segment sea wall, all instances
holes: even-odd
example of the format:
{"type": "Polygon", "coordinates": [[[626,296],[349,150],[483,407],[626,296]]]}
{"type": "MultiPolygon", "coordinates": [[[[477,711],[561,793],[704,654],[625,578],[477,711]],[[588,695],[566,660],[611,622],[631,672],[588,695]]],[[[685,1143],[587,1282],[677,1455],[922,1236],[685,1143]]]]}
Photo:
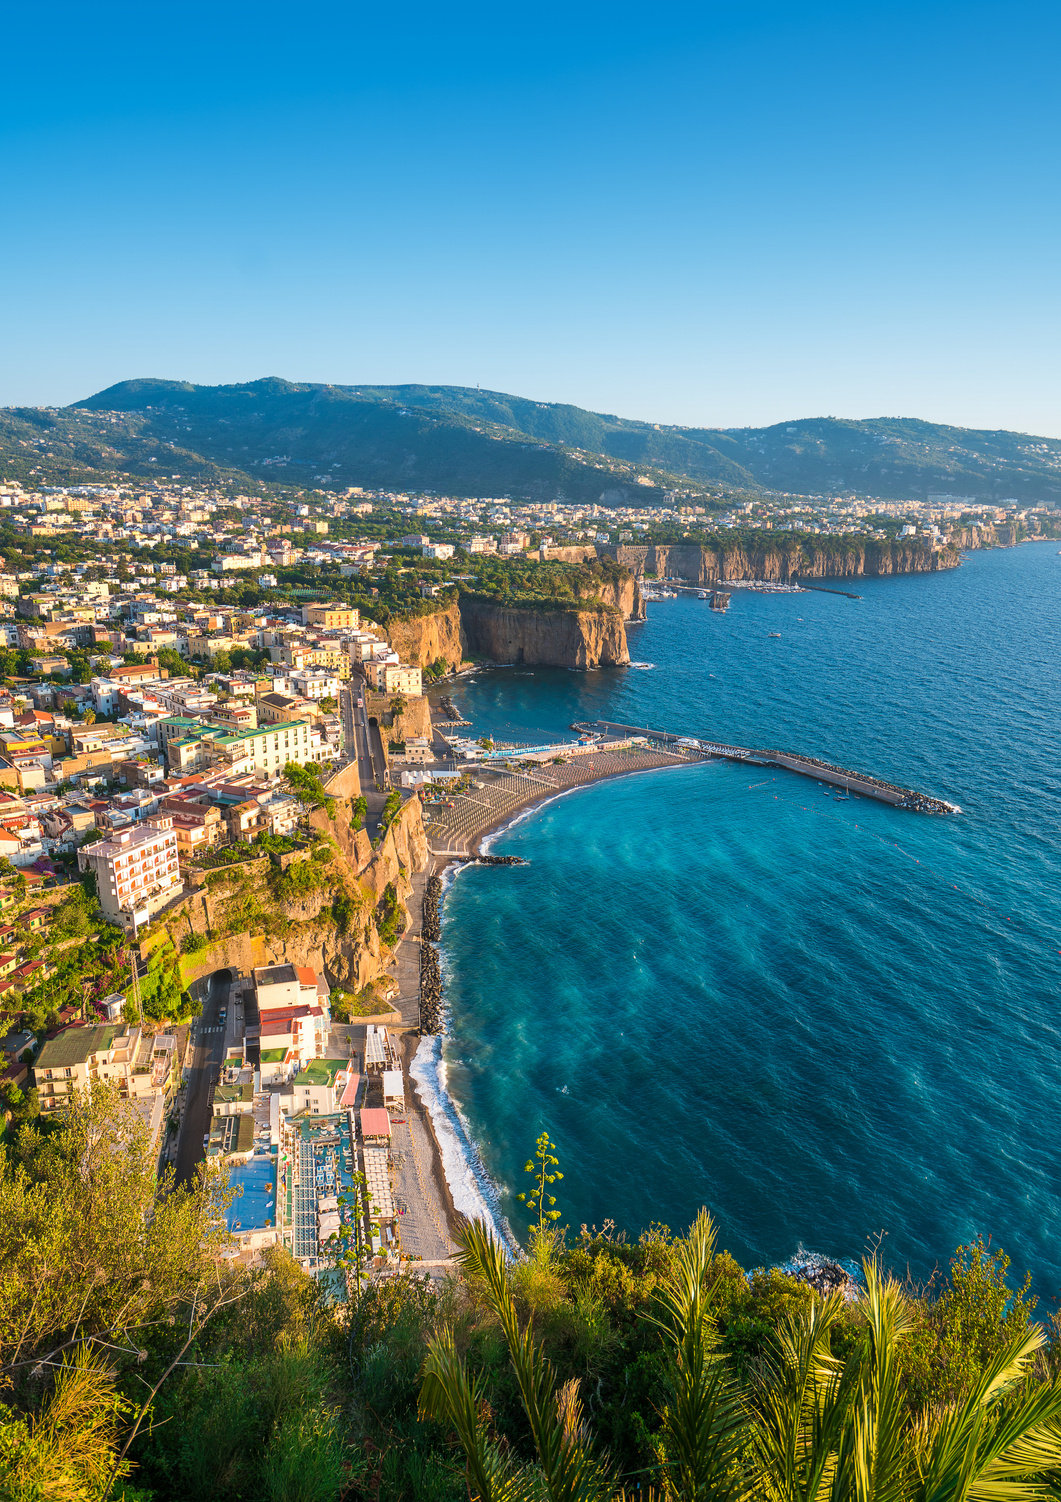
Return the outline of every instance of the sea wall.
{"type": "Polygon", "coordinates": [[[782,583],[794,579],[860,578],[935,571],[956,566],[960,560],[957,547],[935,548],[914,540],[890,543],[871,539],[847,541],[827,549],[794,541],[781,541],[775,546],[739,546],[712,548],[694,544],[628,545],[608,548],[607,552],[636,575],[652,574],[707,586],[721,580],[765,580],[782,583]]]}

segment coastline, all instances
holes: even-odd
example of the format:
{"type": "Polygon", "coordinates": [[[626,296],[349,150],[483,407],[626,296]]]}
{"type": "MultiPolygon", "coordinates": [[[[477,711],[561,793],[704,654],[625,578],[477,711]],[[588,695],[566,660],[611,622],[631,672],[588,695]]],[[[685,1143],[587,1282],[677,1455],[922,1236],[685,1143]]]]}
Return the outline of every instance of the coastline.
{"type": "MultiPolygon", "coordinates": [[[[431,1154],[431,1192],[437,1194],[451,1239],[468,1217],[457,1198],[475,1214],[485,1213],[494,1230],[514,1253],[519,1242],[497,1204],[497,1189],[488,1176],[455,1100],[448,1092],[441,1052],[445,1034],[422,1035],[410,1029],[402,1034],[403,1066],[412,1084],[416,1110],[426,1128],[431,1154]]],[[[544,777],[528,783],[522,799],[495,810],[486,799],[481,801],[483,812],[474,829],[460,835],[460,850],[447,845],[437,848],[433,838],[434,825],[429,825],[429,864],[418,876],[425,882],[435,873],[444,879],[443,903],[452,881],[445,882],[447,872],[456,873],[485,853],[495,839],[548,804],[580,789],[619,778],[680,766],[705,765],[701,761],[667,753],[601,753],[602,766],[566,764],[548,771],[568,775],[548,786],[544,777]]],[[[497,777],[495,787],[505,784],[506,777],[497,777]]]]}

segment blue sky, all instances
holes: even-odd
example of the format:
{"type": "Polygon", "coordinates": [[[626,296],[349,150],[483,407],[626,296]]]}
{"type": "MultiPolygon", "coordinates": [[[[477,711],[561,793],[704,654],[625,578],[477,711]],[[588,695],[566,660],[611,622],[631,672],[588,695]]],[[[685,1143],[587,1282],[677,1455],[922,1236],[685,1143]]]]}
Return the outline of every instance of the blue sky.
{"type": "Polygon", "coordinates": [[[375,6],[218,3],[149,6],[102,3],[10,8],[5,18],[5,102],[0,123],[0,404],[62,404],[134,375],[231,382],[274,373],[298,380],[474,384],[659,421],[731,426],[813,415],[900,415],[1061,435],[1061,197],[1059,190],[1059,10],[1036,5],[611,4],[375,6]]]}

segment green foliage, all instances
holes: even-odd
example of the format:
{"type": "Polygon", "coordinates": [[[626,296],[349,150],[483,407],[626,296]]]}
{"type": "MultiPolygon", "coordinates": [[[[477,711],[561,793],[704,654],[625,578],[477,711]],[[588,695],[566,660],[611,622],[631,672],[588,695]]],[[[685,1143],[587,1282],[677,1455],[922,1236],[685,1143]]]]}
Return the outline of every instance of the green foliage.
{"type": "Polygon", "coordinates": [[[552,1185],[564,1177],[558,1166],[559,1161],[555,1154],[555,1146],[544,1131],[536,1140],[533,1158],[528,1160],[523,1171],[534,1176],[534,1186],[532,1190],[518,1195],[518,1199],[527,1206],[528,1211],[536,1218],[536,1230],[539,1237],[544,1234],[547,1224],[559,1220],[560,1212],[554,1208],[557,1199],[548,1191],[552,1185]]]}
{"type": "Polygon", "coordinates": [[[355,832],[363,828],[367,810],[367,801],[363,795],[359,795],[351,804],[351,817],[350,826],[355,832]]]}
{"type": "Polygon", "coordinates": [[[387,884],[376,910],[376,925],[381,941],[389,947],[394,946],[402,929],[403,912],[397,894],[394,882],[387,884]]]}
{"type": "Polygon", "coordinates": [[[306,807],[324,807],[329,800],[322,783],[319,768],[312,764],[302,766],[293,762],[288,762],[283,769],[283,777],[289,791],[306,807]]]}
{"type": "Polygon", "coordinates": [[[948,1278],[935,1302],[919,1306],[920,1313],[904,1355],[905,1378],[916,1402],[955,1401],[970,1391],[1008,1343],[1028,1330],[1036,1301],[1028,1295],[1030,1276],[1014,1291],[1007,1279],[1010,1261],[1001,1249],[993,1250],[980,1239],[970,1245],[959,1247],[951,1263],[948,1278]]]}
{"type": "Polygon", "coordinates": [[[140,982],[141,1006],[145,1017],[157,1022],[166,1021],[181,1023],[201,1014],[202,1004],[184,989],[179,966],[179,957],[172,943],[168,940],[152,951],[147,970],[140,982]]]}

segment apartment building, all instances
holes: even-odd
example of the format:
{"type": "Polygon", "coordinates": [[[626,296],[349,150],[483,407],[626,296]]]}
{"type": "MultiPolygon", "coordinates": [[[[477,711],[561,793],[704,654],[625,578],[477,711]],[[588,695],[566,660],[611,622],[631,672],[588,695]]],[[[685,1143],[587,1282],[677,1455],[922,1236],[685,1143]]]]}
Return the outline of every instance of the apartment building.
{"type": "Polygon", "coordinates": [[[171,815],[158,814],[137,827],[122,830],[110,838],[81,848],[77,854],[80,871],[92,871],[96,878],[100,905],[106,920],[133,931],[182,891],[183,883],[179,873],[178,844],[171,815]]]}
{"type": "Polygon", "coordinates": [[[378,693],[395,694],[402,694],[408,697],[417,697],[422,695],[422,673],[419,667],[384,661],[365,663],[365,671],[368,682],[378,693]]]}
{"type": "Polygon", "coordinates": [[[325,987],[312,968],[285,964],[256,968],[253,975],[259,1018],[260,1065],[262,1085],[286,1082],[313,1060],[323,1057],[330,1023],[325,987]]]}
{"type": "Polygon", "coordinates": [[[320,760],[325,753],[319,734],[305,720],[289,720],[231,733],[223,733],[220,727],[197,723],[179,738],[170,737],[167,720],[160,723],[160,744],[164,744],[169,770],[175,774],[186,775],[216,767],[238,773],[250,772],[279,777],[288,761],[301,765],[320,760]]]}
{"type": "Polygon", "coordinates": [[[179,1082],[183,1062],[178,1035],[169,1032],[147,1035],[142,1028],[100,1024],[69,1026],[45,1042],[32,1069],[42,1115],[49,1115],[67,1104],[76,1091],[88,1090],[97,1081],[115,1083],[123,1097],[137,1104],[150,1131],[153,1142],[157,1142],[165,1110],[179,1082]]]}
{"type": "Polygon", "coordinates": [[[328,605],[318,604],[307,604],[302,607],[303,624],[329,629],[360,629],[360,609],[333,603],[328,605]]]}
{"type": "Polygon", "coordinates": [[[289,675],[293,690],[303,698],[312,702],[318,702],[323,698],[337,699],[340,688],[339,680],[335,675],[316,668],[293,670],[289,675]]]}

